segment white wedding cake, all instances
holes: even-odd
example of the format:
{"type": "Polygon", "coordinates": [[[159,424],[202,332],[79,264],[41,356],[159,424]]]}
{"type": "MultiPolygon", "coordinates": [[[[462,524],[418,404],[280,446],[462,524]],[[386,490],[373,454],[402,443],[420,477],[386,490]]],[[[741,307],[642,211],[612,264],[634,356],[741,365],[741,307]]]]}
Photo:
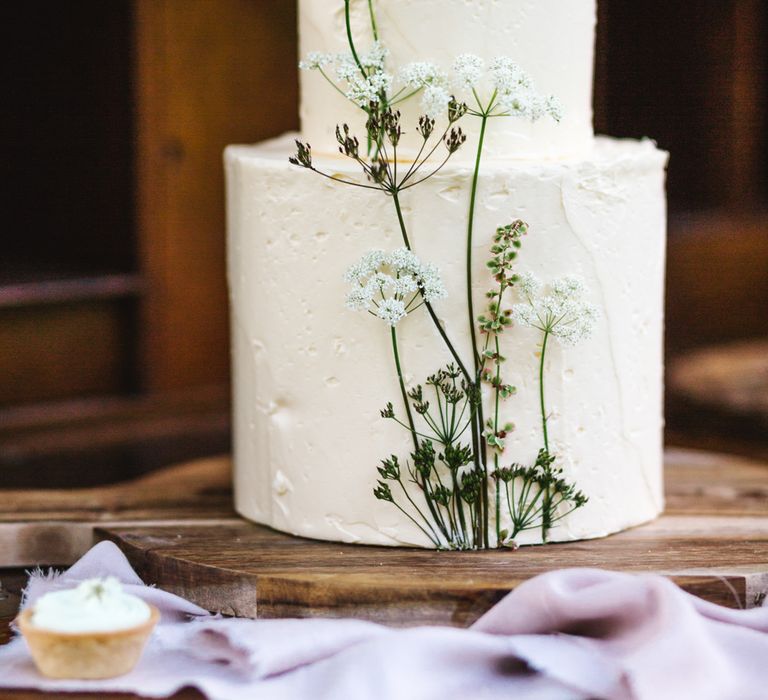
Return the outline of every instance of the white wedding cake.
{"type": "Polygon", "coordinates": [[[300,0],[301,131],[259,145],[227,147],[228,257],[233,347],[235,503],[239,514],[295,536],[356,543],[470,549],[601,537],[653,519],[662,511],[662,365],[666,155],[650,143],[593,136],[591,104],[596,0],[300,0]]]}

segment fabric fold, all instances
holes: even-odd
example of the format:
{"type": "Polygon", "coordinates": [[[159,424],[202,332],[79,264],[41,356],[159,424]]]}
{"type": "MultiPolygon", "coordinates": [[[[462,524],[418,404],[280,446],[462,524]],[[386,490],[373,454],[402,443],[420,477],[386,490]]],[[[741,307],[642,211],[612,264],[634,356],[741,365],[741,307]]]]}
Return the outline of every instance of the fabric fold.
{"type": "Polygon", "coordinates": [[[102,541],[63,574],[34,572],[25,591],[23,606],[32,605],[46,591],[70,587],[87,578],[110,575],[119,579],[129,591],[160,608],[163,617],[138,666],[124,677],[102,681],[56,681],[40,677],[21,638],[0,649],[0,687],[71,691],[131,692],[161,698],[191,685],[213,700],[288,700],[294,698],[377,700],[427,700],[472,699],[575,700],[600,697],[609,700],[676,700],[686,697],[708,700],[764,700],[768,679],[768,608],[733,610],[708,603],[686,593],[663,577],[584,569],[553,571],[521,584],[467,630],[431,626],[399,630],[360,620],[305,619],[267,620],[234,619],[213,614],[176,595],[144,584],[115,544],[102,541]]]}

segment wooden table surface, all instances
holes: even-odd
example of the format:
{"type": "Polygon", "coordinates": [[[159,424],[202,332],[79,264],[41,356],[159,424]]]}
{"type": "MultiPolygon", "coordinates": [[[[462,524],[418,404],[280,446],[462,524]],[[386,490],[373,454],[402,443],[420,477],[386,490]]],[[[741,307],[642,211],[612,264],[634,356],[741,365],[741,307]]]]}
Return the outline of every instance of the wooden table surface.
{"type": "MultiPolygon", "coordinates": [[[[639,572],[664,573],[688,590],[723,605],[747,607],[761,604],[768,590],[768,465],[736,457],[684,450],[669,450],[666,459],[667,510],[658,521],[601,540],[523,548],[517,551],[474,553],[437,553],[423,550],[352,546],[293,538],[241,520],[231,509],[229,461],[223,457],[176,466],[124,485],[72,491],[0,492],[0,582],[34,564],[70,565],[98,539],[111,539],[120,545],[144,580],[182,594],[210,609],[241,615],[268,617],[304,615],[329,616],[348,615],[398,624],[433,622],[466,626],[520,581],[547,570],[571,566],[593,566],[639,572]]],[[[42,698],[37,692],[0,692],[0,698],[42,698]]],[[[200,697],[196,692],[184,691],[178,698],[200,697]]]]}

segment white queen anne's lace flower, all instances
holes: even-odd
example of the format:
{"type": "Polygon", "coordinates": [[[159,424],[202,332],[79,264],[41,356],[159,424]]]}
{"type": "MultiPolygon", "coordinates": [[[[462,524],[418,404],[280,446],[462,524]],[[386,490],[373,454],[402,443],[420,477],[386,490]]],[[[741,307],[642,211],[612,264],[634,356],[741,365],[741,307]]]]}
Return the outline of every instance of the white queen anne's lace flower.
{"type": "Polygon", "coordinates": [[[369,51],[360,55],[360,61],[363,67],[367,69],[371,69],[377,71],[383,71],[386,59],[390,51],[380,42],[376,41],[369,50],[369,51]]]}
{"type": "Polygon", "coordinates": [[[348,269],[344,279],[353,286],[346,299],[346,306],[353,310],[366,311],[380,318],[393,327],[409,313],[415,310],[425,302],[433,302],[446,296],[447,292],[443,284],[436,265],[423,263],[413,252],[404,247],[387,253],[381,250],[373,250],[365,254],[362,259],[348,269]]]}
{"type": "Polygon", "coordinates": [[[421,104],[425,114],[431,117],[439,115],[445,112],[452,97],[443,86],[435,84],[425,86],[422,96],[421,104]]]}
{"type": "Polygon", "coordinates": [[[410,90],[415,91],[422,90],[421,102],[424,113],[430,116],[436,116],[445,112],[451,99],[451,95],[448,89],[448,83],[447,76],[434,64],[430,62],[416,62],[405,65],[401,70],[399,76],[401,82],[410,90]]]}
{"type": "Polygon", "coordinates": [[[551,283],[549,293],[542,293],[542,284],[532,273],[524,273],[516,284],[516,289],[524,301],[513,306],[512,317],[518,324],[535,328],[556,338],[563,346],[574,346],[591,335],[598,316],[595,306],[583,300],[586,291],[583,283],[578,277],[568,276],[551,283]]]}
{"type": "Polygon", "coordinates": [[[369,51],[360,55],[360,65],[359,66],[351,54],[333,54],[318,52],[311,52],[298,64],[301,70],[317,70],[350,100],[359,106],[365,108],[372,102],[376,103],[380,101],[382,93],[386,94],[390,91],[393,81],[393,76],[385,71],[385,61],[389,51],[380,43],[376,41],[369,51]],[[337,79],[341,85],[334,84],[324,69],[331,64],[335,65],[337,79]]]}
{"type": "Polygon", "coordinates": [[[336,60],[336,56],[330,53],[314,52],[309,52],[305,59],[299,62],[299,68],[302,70],[316,70],[321,69],[332,63],[336,60]]]}
{"type": "Polygon", "coordinates": [[[489,109],[491,114],[525,118],[534,122],[547,115],[558,121],[563,117],[563,107],[554,96],[541,95],[537,90],[531,77],[517,63],[507,56],[496,57],[490,64],[486,73],[484,62],[477,56],[470,54],[462,54],[455,59],[453,66],[453,81],[460,90],[470,91],[469,102],[476,100],[481,111],[489,109]],[[486,98],[478,95],[489,89],[493,91],[494,98],[489,94],[486,98]]]}
{"type": "Polygon", "coordinates": [[[402,67],[399,74],[401,82],[414,89],[437,82],[442,82],[444,78],[443,74],[435,64],[430,62],[421,61],[419,62],[413,62],[402,67]]]}
{"type": "Polygon", "coordinates": [[[496,89],[501,93],[510,93],[526,89],[531,89],[533,85],[531,78],[518,64],[508,57],[504,56],[499,56],[494,59],[490,66],[490,72],[496,89]]]}
{"type": "Polygon", "coordinates": [[[339,77],[347,83],[345,94],[348,99],[359,106],[365,108],[372,102],[379,103],[382,93],[386,94],[390,91],[393,79],[391,75],[382,71],[374,71],[364,78],[358,71],[350,71],[348,65],[342,70],[337,71],[339,77]]]}
{"type": "Polygon", "coordinates": [[[453,64],[453,69],[458,87],[470,88],[477,84],[482,77],[485,67],[484,61],[479,57],[473,54],[464,53],[456,57],[453,64]]]}
{"type": "Polygon", "coordinates": [[[401,300],[393,297],[391,298],[386,298],[377,305],[376,311],[376,315],[393,327],[406,316],[407,312],[405,303],[401,300]]]}

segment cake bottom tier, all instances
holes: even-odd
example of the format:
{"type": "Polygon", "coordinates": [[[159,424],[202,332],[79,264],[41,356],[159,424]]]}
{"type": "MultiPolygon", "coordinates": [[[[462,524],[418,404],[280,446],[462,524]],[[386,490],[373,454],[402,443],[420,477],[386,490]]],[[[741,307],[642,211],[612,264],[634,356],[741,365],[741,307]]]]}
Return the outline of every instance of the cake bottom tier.
{"type": "MultiPolygon", "coordinates": [[[[342,185],[290,165],[291,136],[258,145],[229,147],[225,154],[228,196],[228,257],[233,345],[235,504],[239,513],[250,519],[300,536],[356,543],[431,547],[419,510],[432,519],[420,488],[405,478],[412,445],[409,433],[379,413],[389,401],[403,414],[389,326],[378,318],[346,308],[344,271],[370,249],[394,250],[403,244],[392,199],[382,193],[342,185]],[[374,497],[382,458],[398,455],[408,495],[391,481],[397,505],[374,497]]],[[[555,523],[548,533],[548,542],[600,537],[653,519],[662,509],[662,389],[663,291],[666,215],[664,185],[666,155],[650,143],[597,139],[590,158],[564,162],[489,162],[479,177],[473,248],[473,296],[476,315],[487,306],[486,292],[495,287],[486,265],[496,228],[521,218],[530,225],[517,261],[519,272],[532,272],[545,283],[570,274],[581,278],[599,315],[592,337],[573,348],[549,343],[544,370],[550,451],[566,479],[589,497],[587,504],[555,523]]],[[[445,332],[468,367],[472,361],[466,293],[466,227],[471,171],[447,165],[439,174],[402,194],[403,215],[415,254],[439,267],[450,296],[433,305],[445,332]]],[[[499,424],[514,423],[498,465],[532,464],[543,444],[539,373],[542,334],[534,328],[514,326],[501,336],[505,380],[518,390],[500,404],[499,424]]],[[[397,324],[398,344],[406,383],[412,388],[452,360],[440,336],[423,307],[397,324]]],[[[489,492],[491,546],[498,532],[513,529],[504,496],[499,501],[500,522],[497,529],[495,492],[489,492]]],[[[346,161],[332,156],[317,162],[321,168],[346,176],[356,174],[346,161]]],[[[542,542],[542,528],[534,527],[515,536],[517,545],[542,542]]],[[[496,409],[490,387],[483,388],[485,415],[496,409]]],[[[445,522],[458,514],[443,512],[445,522]]]]}

